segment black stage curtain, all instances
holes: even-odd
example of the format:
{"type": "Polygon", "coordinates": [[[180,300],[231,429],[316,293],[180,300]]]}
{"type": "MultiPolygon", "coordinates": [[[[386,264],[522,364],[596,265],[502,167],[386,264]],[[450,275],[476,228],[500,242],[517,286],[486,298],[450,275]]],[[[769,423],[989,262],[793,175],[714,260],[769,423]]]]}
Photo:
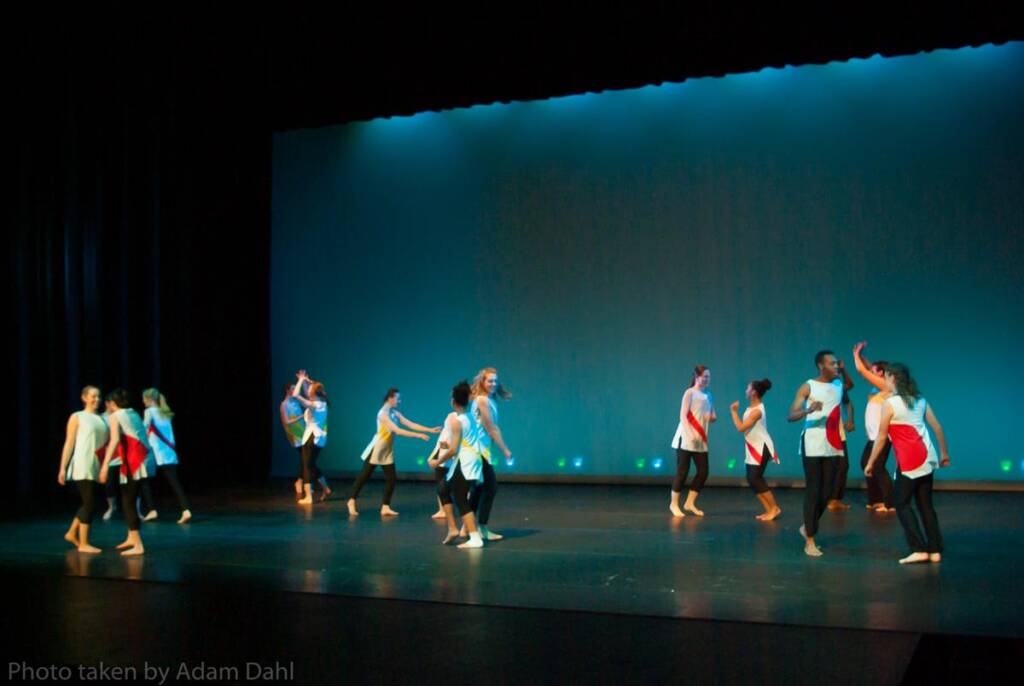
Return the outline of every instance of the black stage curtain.
{"type": "Polygon", "coordinates": [[[141,389],[156,385],[166,394],[173,409],[183,480],[189,488],[265,479],[270,467],[268,444],[274,416],[269,404],[269,235],[270,134],[264,117],[262,52],[225,46],[223,32],[191,29],[185,34],[91,23],[87,32],[67,21],[21,42],[12,92],[17,94],[13,126],[7,133],[18,180],[7,224],[15,245],[10,258],[15,347],[10,378],[15,410],[10,477],[3,480],[9,506],[31,494],[34,501],[59,498],[56,477],[67,417],[78,408],[81,386],[126,387],[141,413],[141,389]]]}

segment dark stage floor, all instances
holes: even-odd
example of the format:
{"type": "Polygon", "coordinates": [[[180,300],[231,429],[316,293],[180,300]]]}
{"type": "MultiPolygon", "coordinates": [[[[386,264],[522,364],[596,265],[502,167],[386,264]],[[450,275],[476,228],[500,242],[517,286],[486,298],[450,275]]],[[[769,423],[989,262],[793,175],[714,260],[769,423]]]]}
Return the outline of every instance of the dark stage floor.
{"type": "MultiPolygon", "coordinates": [[[[18,592],[15,603],[42,609],[51,620],[27,624],[23,654],[47,660],[44,644],[61,651],[47,632],[71,623],[77,636],[103,630],[69,614],[68,608],[87,601],[95,625],[103,603],[147,607],[160,616],[177,617],[179,627],[198,622],[213,605],[194,598],[215,598],[242,632],[280,634],[281,611],[297,613],[297,624],[335,607],[337,616],[315,632],[317,645],[336,646],[343,634],[372,632],[429,646],[432,622],[479,628],[491,651],[502,644],[529,655],[525,642],[562,644],[588,632],[595,645],[618,646],[639,660],[652,660],[644,651],[662,650],[658,664],[600,669],[600,674],[641,680],[661,678],[660,669],[680,661],[664,641],[696,634],[746,642],[793,664],[791,675],[776,666],[769,673],[781,679],[803,674],[801,660],[841,653],[861,664],[884,644],[886,659],[838,681],[896,683],[925,634],[934,651],[944,636],[1000,637],[1013,653],[1024,638],[1024,602],[1018,588],[1024,560],[1017,527],[1024,517],[1024,494],[939,492],[935,500],[948,550],[941,565],[899,566],[895,560],[906,552],[896,516],[868,515],[859,492],[852,493],[853,510],[824,516],[820,537],[824,558],[805,558],[799,534],[801,490],[776,492],[784,513],[774,524],[754,521],[758,506],[749,490],[709,488],[699,501],[708,516],[673,520],[667,510],[668,488],[609,486],[502,485],[491,524],[507,538],[473,552],[440,545],[444,526],[428,519],[435,508],[430,484],[400,482],[393,505],[402,515],[383,521],[378,513],[381,484],[371,481],[360,501],[362,515],[349,519],[341,496],[308,509],[296,507],[284,483],[274,489],[227,492],[222,499],[196,498],[194,523],[177,526],[173,509],[164,509],[164,519],[143,526],[147,552],[144,558],[122,559],[111,549],[125,534],[121,519],[95,525],[93,543],[108,550],[98,556],[78,555],[61,538],[70,516],[37,518],[1,524],[0,569],[18,592]],[[636,646],[636,635],[653,631],[661,637],[636,646]],[[123,579],[164,583],[124,585],[123,579]],[[412,625],[395,618],[420,617],[412,625]]],[[[696,659],[713,673],[745,679],[751,666],[714,651],[696,659]]],[[[193,660],[204,647],[175,645],[169,653],[193,660]]],[[[109,659],[140,659],[122,641],[109,659]]],[[[92,652],[68,648],[66,661],[80,663],[92,652]]],[[[586,663],[597,670],[606,658],[599,656],[586,663]]],[[[366,660],[367,678],[381,674],[366,660]]],[[[553,667],[532,676],[563,674],[553,667]]]]}

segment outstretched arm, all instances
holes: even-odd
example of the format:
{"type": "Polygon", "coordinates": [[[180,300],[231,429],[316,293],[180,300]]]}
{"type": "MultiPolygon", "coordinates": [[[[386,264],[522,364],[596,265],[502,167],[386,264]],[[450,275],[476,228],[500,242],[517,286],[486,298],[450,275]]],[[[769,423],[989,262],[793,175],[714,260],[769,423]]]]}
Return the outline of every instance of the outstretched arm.
{"type": "Polygon", "coordinates": [[[732,418],[735,428],[741,433],[745,433],[762,417],[762,410],[759,408],[752,409],[749,415],[742,421],[738,415],[739,401],[734,401],[730,406],[732,418]]]}
{"type": "Polygon", "coordinates": [[[950,458],[948,454],[947,446],[942,427],[935,416],[929,403],[926,408],[925,419],[935,434],[939,444],[940,456],[940,467],[948,467],[950,464],[950,458]]]}
{"type": "Polygon", "coordinates": [[[399,427],[393,422],[387,412],[380,412],[378,416],[383,424],[393,433],[400,436],[414,438],[418,438],[425,441],[429,441],[429,437],[425,434],[406,430],[399,427]]]}
{"type": "Polygon", "coordinates": [[[815,401],[809,404],[807,408],[803,407],[809,396],[810,392],[810,386],[805,382],[798,390],[789,412],[787,419],[790,422],[798,421],[804,418],[811,413],[820,410],[822,406],[821,401],[815,401]]]}
{"type": "Polygon", "coordinates": [[[416,431],[431,433],[436,434],[440,432],[441,427],[428,427],[418,424],[407,419],[400,413],[396,411],[396,415],[397,415],[401,424],[416,431]]]}
{"type": "Polygon", "coordinates": [[[858,342],[853,349],[853,355],[857,371],[871,384],[881,391],[886,390],[883,376],[877,374],[872,371],[870,362],[863,356],[863,350],[867,344],[866,342],[858,342]]]}
{"type": "Polygon", "coordinates": [[[62,450],[61,460],[58,475],[58,482],[61,486],[65,485],[67,466],[73,451],[76,436],[78,428],[78,419],[76,414],[72,414],[68,421],[66,432],[66,438],[62,450]]]}
{"type": "Polygon", "coordinates": [[[855,430],[854,411],[852,403],[849,399],[849,397],[844,395],[844,407],[846,414],[846,419],[844,424],[844,428],[847,433],[851,433],[855,430]]]}
{"type": "Polygon", "coordinates": [[[493,420],[491,413],[489,404],[485,396],[478,396],[475,401],[479,410],[482,424],[494,443],[501,449],[506,458],[511,457],[511,452],[504,442],[500,429],[493,420]]]}

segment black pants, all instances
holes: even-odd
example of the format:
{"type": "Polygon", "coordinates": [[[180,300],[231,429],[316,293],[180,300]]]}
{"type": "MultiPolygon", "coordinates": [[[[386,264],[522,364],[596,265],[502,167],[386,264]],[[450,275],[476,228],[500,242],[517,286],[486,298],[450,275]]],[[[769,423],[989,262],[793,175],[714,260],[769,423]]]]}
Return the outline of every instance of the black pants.
{"type": "Polygon", "coordinates": [[[847,448],[847,442],[843,440],[843,454],[837,458],[836,474],[831,492],[831,500],[842,500],[845,495],[848,477],[849,467],[849,460],[847,448]]]}
{"type": "Polygon", "coordinates": [[[179,506],[182,511],[191,510],[178,476],[176,464],[158,466],[158,473],[162,474],[169,484],[177,499],[179,506]]]}
{"type": "MultiPolygon", "coordinates": [[[[385,475],[385,487],[382,501],[382,505],[389,505],[395,488],[396,478],[396,472],[394,464],[381,465],[385,475]]],[[[364,461],[364,467],[354,482],[350,496],[351,499],[356,499],[365,483],[372,474],[376,466],[368,459],[364,461]]]]}
{"type": "MultiPolygon", "coordinates": [[[[489,460],[482,459],[482,483],[472,490],[472,494],[470,498],[470,505],[477,516],[478,524],[487,525],[497,490],[496,474],[489,460]]],[[[457,473],[462,471],[458,468],[457,473]]]]}
{"type": "Polygon", "coordinates": [[[833,488],[839,460],[838,456],[822,457],[813,457],[803,456],[803,463],[806,485],[804,503],[804,524],[807,536],[812,537],[816,535],[820,518],[826,509],[828,500],[833,488]]]}
{"type": "Polygon", "coordinates": [[[465,479],[460,466],[456,465],[452,479],[447,482],[448,489],[454,502],[459,511],[460,516],[464,516],[473,511],[471,494],[475,495],[477,490],[476,486],[477,480],[468,481],[465,479]]]}
{"type": "MultiPolygon", "coordinates": [[[[447,469],[439,466],[434,471],[437,495],[442,505],[449,505],[453,503],[449,486],[446,480],[447,469]]],[[[456,472],[461,472],[460,468],[456,467],[456,472]]]]}
{"type": "Polygon", "coordinates": [[[81,524],[89,525],[95,512],[96,504],[96,483],[91,480],[86,479],[75,481],[82,503],[75,516],[81,524]]]}
{"type": "Polygon", "coordinates": [[[122,499],[122,508],[126,523],[129,531],[138,531],[140,526],[140,519],[136,510],[136,506],[135,502],[139,492],[141,481],[132,479],[129,475],[128,482],[124,484],[120,484],[120,488],[122,499]]]}
{"type": "Polygon", "coordinates": [[[753,491],[759,495],[770,490],[764,478],[764,473],[768,463],[771,459],[771,455],[768,447],[766,444],[763,449],[761,465],[746,465],[747,481],[753,491]]]}
{"type": "MultiPolygon", "coordinates": [[[[297,477],[300,481],[304,481],[303,463],[302,456],[303,446],[296,447],[298,454],[298,473],[297,477]]],[[[312,467],[311,479],[310,484],[313,481],[319,481],[322,476],[322,472],[318,468],[315,462],[312,467]]]]}
{"type": "Polygon", "coordinates": [[[691,459],[696,463],[696,473],[689,487],[689,491],[700,492],[708,477],[708,452],[694,452],[677,447],[677,472],[673,482],[672,491],[678,493],[683,490],[689,470],[691,459]]]}
{"type": "Polygon", "coordinates": [[[302,446],[301,451],[302,480],[304,484],[311,484],[313,479],[320,474],[316,464],[321,448],[315,445],[315,438],[311,436],[307,442],[302,446]]]}
{"type": "Polygon", "coordinates": [[[155,500],[152,493],[151,485],[152,477],[148,477],[139,481],[139,491],[141,494],[142,503],[144,512],[148,514],[150,512],[156,509],[155,500]]]}
{"type": "Polygon", "coordinates": [[[120,490],[120,485],[118,477],[120,465],[111,465],[109,468],[108,479],[104,486],[105,496],[108,498],[116,498],[120,490]]]}
{"type": "MultiPolygon", "coordinates": [[[[893,508],[893,483],[892,478],[885,467],[891,451],[891,444],[887,440],[873,469],[873,474],[865,477],[868,494],[868,503],[884,503],[886,507],[893,508]]],[[[874,445],[874,441],[868,441],[862,454],[861,461],[862,471],[866,466],[874,445]]]]}
{"type": "Polygon", "coordinates": [[[894,500],[898,516],[905,532],[907,543],[913,552],[941,553],[944,549],[937,516],[932,503],[933,474],[912,479],[900,474],[896,483],[894,500]],[[924,528],[923,536],[917,517],[911,508],[912,498],[916,503],[924,528]]]}

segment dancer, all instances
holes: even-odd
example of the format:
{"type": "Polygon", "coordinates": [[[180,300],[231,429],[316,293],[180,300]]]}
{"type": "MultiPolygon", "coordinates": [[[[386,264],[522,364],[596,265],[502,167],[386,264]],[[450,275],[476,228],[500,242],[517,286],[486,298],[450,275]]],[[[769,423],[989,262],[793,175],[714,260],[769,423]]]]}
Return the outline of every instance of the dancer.
{"type": "Polygon", "coordinates": [[[180,518],[176,522],[183,525],[192,518],[189,504],[177,474],[178,461],[172,424],[174,413],[169,406],[164,395],[157,388],[150,388],[143,391],[142,396],[145,407],[144,421],[151,451],[155,457],[158,473],[164,476],[177,498],[181,512],[180,518]]]}
{"type": "Polygon", "coordinates": [[[800,528],[801,535],[805,540],[805,553],[809,556],[818,557],[823,554],[815,541],[820,518],[826,508],[827,500],[832,491],[837,471],[838,458],[842,455],[842,441],[840,433],[840,405],[844,389],[844,381],[839,378],[838,362],[831,350],[822,350],[814,357],[818,372],[818,376],[805,382],[798,390],[787,418],[789,422],[804,420],[800,448],[806,483],[803,512],[804,523],[800,528]]]}
{"type": "Polygon", "coordinates": [[[469,534],[469,541],[458,546],[462,548],[479,548],[484,546],[468,496],[480,479],[482,470],[479,449],[480,427],[466,411],[470,401],[471,389],[467,381],[462,381],[453,388],[451,404],[454,411],[447,416],[436,448],[427,462],[434,469],[442,469],[447,465],[446,475],[438,487],[438,494],[448,525],[448,532],[441,544],[448,545],[459,535],[453,510],[453,495],[465,528],[469,534]]]}
{"type": "Polygon", "coordinates": [[[320,451],[326,446],[328,431],[328,401],[326,392],[322,383],[311,381],[303,369],[297,373],[298,381],[293,388],[292,395],[305,409],[304,416],[305,428],[302,438],[301,453],[303,492],[298,504],[303,505],[312,504],[312,482],[315,477],[323,486],[321,501],[325,499],[331,492],[324,477],[317,467],[317,461],[320,451]],[[302,396],[301,392],[305,384],[307,388],[308,398],[302,396]]]}
{"type": "MultiPolygon", "coordinates": [[[[107,509],[102,516],[103,521],[109,521],[117,507],[117,499],[119,496],[119,490],[118,479],[109,479],[103,486],[107,503],[107,509]]],[[[111,398],[110,392],[104,398],[105,409],[101,417],[109,432],[109,421],[110,416],[116,409],[111,398]]],[[[110,464],[110,468],[120,468],[121,462],[121,458],[116,455],[110,464]]]]}
{"type": "Polygon", "coordinates": [[[474,378],[472,389],[471,411],[474,421],[480,426],[478,448],[482,461],[481,467],[482,485],[473,491],[471,502],[482,538],[491,541],[501,540],[504,536],[489,530],[487,526],[497,490],[496,474],[493,466],[491,449],[492,443],[498,446],[508,462],[512,459],[512,453],[505,443],[498,422],[498,411],[495,399],[509,400],[513,395],[499,383],[497,368],[489,367],[480,370],[474,378]]]}
{"type": "Polygon", "coordinates": [[[761,521],[771,521],[778,517],[782,512],[764,478],[764,472],[769,461],[780,462],[772,440],[767,431],[765,409],[762,400],[772,385],[769,379],[750,381],[746,389],[746,396],[750,403],[741,420],[738,414],[739,401],[734,401],[730,407],[733,422],[737,430],[745,435],[746,455],[745,463],[748,483],[766,511],[755,518],[761,521]]]}
{"type": "Polygon", "coordinates": [[[279,414],[282,428],[290,446],[297,451],[298,461],[298,476],[294,483],[296,497],[301,498],[303,494],[302,481],[302,438],[305,432],[304,409],[300,402],[293,397],[294,384],[285,384],[284,389],[284,395],[279,407],[279,414]]]}
{"type": "MultiPolygon", "coordinates": [[[[857,371],[877,390],[869,395],[865,411],[865,431],[868,439],[861,456],[861,469],[865,469],[872,450],[877,440],[882,411],[885,401],[890,395],[885,385],[884,374],[888,367],[885,361],[870,362],[863,357],[863,350],[868,343],[862,342],[853,347],[853,355],[857,371]]],[[[885,440],[878,463],[871,476],[865,475],[868,497],[867,510],[877,513],[891,513],[896,511],[893,505],[893,482],[886,466],[892,444],[885,440]]]]}
{"type": "Polygon", "coordinates": [[[678,427],[672,441],[672,447],[676,449],[677,463],[677,473],[674,479],[671,492],[670,510],[674,517],[685,517],[683,510],[702,517],[705,513],[696,507],[696,500],[708,477],[708,426],[717,420],[712,395],[707,391],[711,376],[710,371],[705,365],[696,365],[690,385],[682,396],[678,427]],[[682,511],[679,506],[679,499],[689,471],[691,460],[696,463],[696,474],[690,486],[682,511]]]}
{"type": "MultiPolygon", "coordinates": [[[[855,429],[853,406],[848,393],[845,389],[841,401],[841,416],[845,418],[839,423],[839,431],[842,444],[842,453],[837,462],[837,473],[827,506],[828,511],[843,511],[851,509],[851,506],[843,501],[845,495],[848,478],[849,467],[848,444],[848,437],[855,429]]],[[[838,360],[839,371],[844,380],[844,387],[849,377],[842,360],[838,360]]]]}
{"type": "Polygon", "coordinates": [[[145,428],[142,419],[130,405],[129,395],[124,389],[118,388],[110,394],[115,411],[109,417],[109,441],[100,471],[100,482],[105,483],[109,477],[108,469],[116,452],[121,460],[119,480],[121,484],[122,506],[128,530],[127,539],[117,546],[123,556],[135,556],[144,554],[144,546],[139,530],[140,522],[135,503],[141,479],[151,476],[147,471],[150,460],[145,428]]]}
{"type": "Polygon", "coordinates": [[[82,391],[83,410],[73,413],[69,418],[57,477],[59,485],[64,486],[67,480],[75,481],[82,503],[64,537],[82,553],[98,553],[102,551],[89,543],[89,533],[94,512],[99,472],[98,456],[104,449],[108,440],[107,426],[98,412],[100,401],[100,389],[94,386],[86,386],[82,391]]]}
{"type": "Polygon", "coordinates": [[[363,486],[378,464],[382,466],[385,476],[385,487],[381,510],[381,516],[395,516],[399,513],[391,509],[390,504],[396,481],[393,450],[394,435],[397,435],[429,441],[428,433],[436,434],[441,432],[441,427],[426,427],[406,419],[397,409],[401,401],[401,395],[398,388],[389,388],[384,398],[384,403],[377,414],[377,431],[361,455],[364,465],[362,470],[354,482],[347,504],[349,515],[354,516],[359,514],[356,508],[356,500],[363,486]],[[399,423],[413,430],[406,430],[399,427],[399,423]]]}
{"type": "Polygon", "coordinates": [[[900,564],[928,562],[940,562],[943,545],[937,516],[932,503],[933,473],[936,467],[948,467],[950,462],[943,430],[931,407],[921,395],[909,369],[904,364],[892,363],[884,373],[885,385],[890,394],[883,407],[877,440],[874,445],[865,470],[871,476],[882,451],[883,440],[891,440],[900,472],[896,485],[895,503],[899,520],[903,526],[911,554],[899,560],[900,564]],[[927,429],[926,424],[931,427],[939,444],[940,461],[927,429]],[[910,505],[912,499],[916,502],[924,533],[910,505]]]}

